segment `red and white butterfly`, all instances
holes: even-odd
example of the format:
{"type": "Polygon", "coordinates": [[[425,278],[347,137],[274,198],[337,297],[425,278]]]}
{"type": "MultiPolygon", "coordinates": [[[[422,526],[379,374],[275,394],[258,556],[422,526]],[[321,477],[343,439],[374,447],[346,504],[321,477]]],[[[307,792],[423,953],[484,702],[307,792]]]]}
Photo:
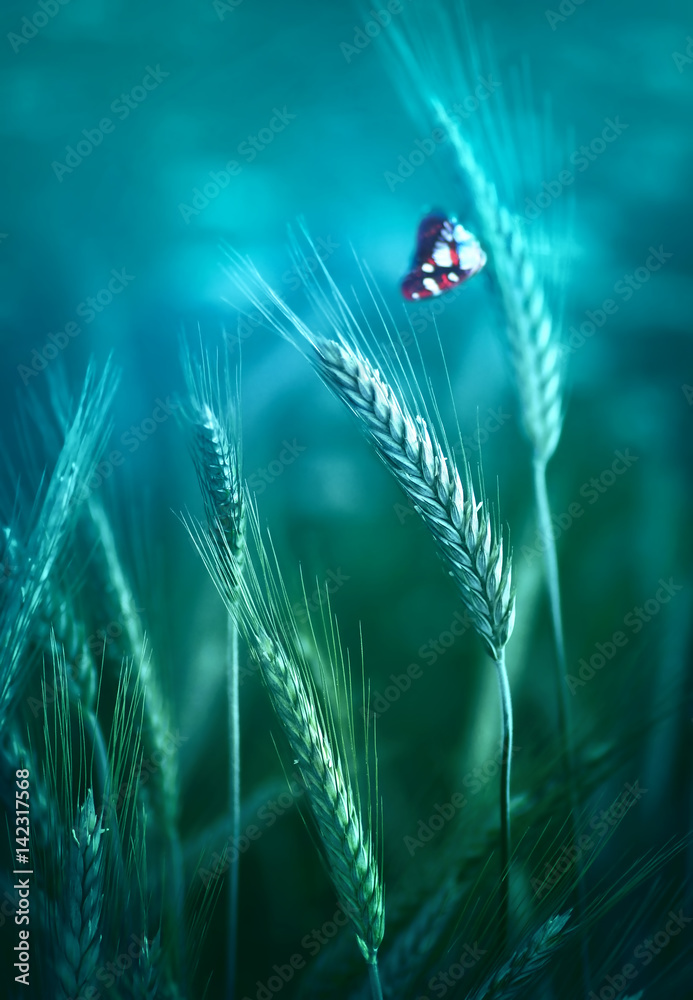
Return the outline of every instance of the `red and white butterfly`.
{"type": "Polygon", "coordinates": [[[441,214],[435,213],[427,216],[420,223],[417,234],[417,244],[411,270],[403,280],[401,286],[403,297],[408,300],[417,300],[440,295],[452,289],[477,274],[485,265],[487,258],[477,239],[453,217],[449,218],[441,214]]]}

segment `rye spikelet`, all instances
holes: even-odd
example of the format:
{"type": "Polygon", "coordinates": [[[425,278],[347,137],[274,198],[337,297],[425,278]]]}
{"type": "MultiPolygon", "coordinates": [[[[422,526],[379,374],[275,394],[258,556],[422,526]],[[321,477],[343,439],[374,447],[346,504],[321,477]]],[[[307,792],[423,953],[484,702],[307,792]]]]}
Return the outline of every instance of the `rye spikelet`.
{"type": "Polygon", "coordinates": [[[241,567],[243,557],[244,503],[241,482],[241,461],[240,434],[236,429],[237,415],[232,403],[232,395],[227,368],[222,392],[218,359],[213,373],[209,357],[204,351],[198,364],[193,362],[187,349],[183,346],[183,366],[189,397],[183,416],[189,429],[190,447],[210,529],[219,533],[218,542],[227,546],[235,564],[241,567]]]}
{"type": "Polygon", "coordinates": [[[67,867],[59,918],[56,922],[56,972],[61,998],[77,997],[97,970],[101,938],[101,922],[104,885],[104,830],[95,811],[91,788],[78,811],[67,856],[67,867]]]}
{"type": "Polygon", "coordinates": [[[397,480],[421,516],[434,537],[467,606],[477,631],[494,659],[498,658],[511,633],[514,620],[514,596],[512,588],[510,559],[504,557],[503,542],[493,530],[491,515],[485,502],[478,503],[471,484],[465,488],[456,466],[422,416],[413,414],[368,360],[355,347],[329,340],[315,340],[314,363],[323,380],[357,417],[381,459],[397,480]]]}
{"type": "Polygon", "coordinates": [[[562,430],[562,373],[560,340],[532,254],[520,220],[501,204],[496,187],[485,175],[459,125],[451,117],[439,101],[433,101],[439,123],[448,133],[460,168],[471,192],[475,211],[480,223],[480,239],[488,254],[504,307],[508,340],[524,429],[532,446],[535,458],[546,463],[555,451],[562,430]]]}
{"type": "Polygon", "coordinates": [[[372,846],[359,814],[357,801],[333,741],[330,737],[316,702],[316,695],[282,647],[265,633],[257,636],[257,654],[272,703],[297,759],[328,861],[332,880],[345,913],[350,917],[356,929],[358,943],[367,962],[374,963],[384,932],[383,893],[372,846]]]}
{"type": "MultiPolygon", "coordinates": [[[[383,888],[376,858],[377,825],[372,831],[370,800],[365,821],[358,784],[353,782],[349,762],[355,767],[353,759],[355,740],[352,706],[346,705],[349,731],[346,735],[329,703],[321,700],[310,670],[285,587],[273,568],[263,546],[257,513],[248,502],[250,528],[258,553],[259,571],[245,553],[245,576],[239,581],[238,568],[221,556],[214,539],[189,522],[187,527],[228,609],[236,619],[261,670],[269,696],[303,780],[328,869],[342,909],[352,922],[360,950],[370,967],[377,967],[377,953],[384,934],[384,909],[383,888]]],[[[337,695],[347,689],[345,661],[332,634],[329,666],[323,669],[326,681],[331,677],[337,695]]]]}
{"type": "Polygon", "coordinates": [[[569,933],[566,928],[571,915],[571,911],[550,918],[517,950],[508,961],[489,977],[486,981],[468,1000],[511,1000],[524,990],[545,967],[558,947],[563,944],[569,933]]]}
{"type": "Polygon", "coordinates": [[[26,537],[16,539],[22,546],[22,560],[16,562],[15,529],[4,539],[8,572],[5,578],[5,592],[0,611],[0,735],[11,715],[11,711],[28,677],[28,671],[21,669],[25,661],[27,645],[46,596],[52,573],[74,526],[83,492],[108,437],[107,412],[118,380],[109,362],[98,379],[93,365],[89,365],[83,390],[73,415],[64,421],[64,440],[53,471],[43,495],[36,498],[26,537]]]}

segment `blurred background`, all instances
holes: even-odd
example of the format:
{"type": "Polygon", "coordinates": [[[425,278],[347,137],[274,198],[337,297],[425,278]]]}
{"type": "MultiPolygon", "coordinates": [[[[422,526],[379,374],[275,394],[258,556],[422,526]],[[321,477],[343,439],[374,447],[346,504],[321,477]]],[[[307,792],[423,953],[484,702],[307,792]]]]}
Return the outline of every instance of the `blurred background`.
{"type": "MultiPolygon", "coordinates": [[[[472,633],[444,646],[459,603],[426,531],[363,441],[354,422],[290,345],[246,318],[224,247],[246,254],[300,315],[307,312],[287,247],[287,226],[302,215],[341,289],[362,288],[353,251],[365,260],[402,330],[411,316],[435,386],[448,393],[430,307],[404,305],[397,287],[410,262],[417,224],[432,206],[457,214],[463,209],[449,148],[444,142],[400,183],[391,179],[425,133],[411,119],[386,69],[380,37],[357,49],[353,40],[371,14],[346,2],[83,0],[40,4],[6,0],[2,7],[0,147],[3,181],[0,205],[0,420],[11,451],[17,402],[28,389],[46,392],[46,367],[63,364],[76,390],[91,355],[102,365],[111,352],[122,373],[109,447],[126,460],[101,468],[103,499],[122,525],[121,542],[177,725],[186,739],[180,755],[183,837],[198,846],[224,810],[227,782],[224,681],[225,614],[175,512],[202,512],[193,469],[171,406],[182,389],[178,343],[181,333],[242,359],[244,465],[298,602],[300,564],[307,580],[333,581],[332,603],[348,646],[358,655],[362,628],[366,674],[387,706],[378,721],[386,880],[393,887],[414,876],[421,855],[409,853],[403,839],[494,752],[498,722],[493,670],[472,633]],[[395,699],[391,685],[413,663],[422,667],[414,688],[395,699]]],[[[650,789],[638,815],[609,850],[640,852],[688,829],[691,816],[691,523],[693,388],[692,311],[693,20],[677,0],[553,4],[495,0],[469,7],[476,25],[491,31],[501,87],[512,88],[510,68],[527,59],[537,95],[548,93],[574,178],[575,219],[566,289],[566,338],[571,336],[565,430],[549,473],[563,587],[570,672],[623,629],[627,646],[570,698],[581,740],[607,745],[627,722],[665,720],[648,731],[602,796],[611,803],[626,779],[650,789]],[[680,589],[636,630],[623,619],[657,594],[662,578],[680,589]],[[588,338],[574,333],[610,299],[616,306],[588,338]],[[612,141],[591,146],[610,119],[624,125],[612,141]],[[584,144],[595,150],[584,169],[569,154],[584,144]],[[610,473],[617,451],[634,457],[621,475],[610,473]]],[[[509,650],[518,746],[514,783],[518,795],[551,760],[555,716],[551,639],[532,504],[529,448],[523,439],[491,288],[482,274],[436,315],[463,437],[475,467],[482,453],[486,484],[499,501],[515,553],[518,622],[509,650]]],[[[295,806],[242,857],[240,990],[255,997],[258,986],[334,913],[335,900],[295,806]]],[[[284,781],[270,731],[276,727],[258,676],[248,671],[242,687],[244,785],[248,822],[256,822],[266,783],[284,781]]],[[[214,996],[222,996],[225,907],[221,901],[202,961],[214,996]]],[[[545,190],[532,185],[521,192],[520,211],[545,190]]],[[[482,793],[494,808],[497,784],[490,781],[482,793]]]]}

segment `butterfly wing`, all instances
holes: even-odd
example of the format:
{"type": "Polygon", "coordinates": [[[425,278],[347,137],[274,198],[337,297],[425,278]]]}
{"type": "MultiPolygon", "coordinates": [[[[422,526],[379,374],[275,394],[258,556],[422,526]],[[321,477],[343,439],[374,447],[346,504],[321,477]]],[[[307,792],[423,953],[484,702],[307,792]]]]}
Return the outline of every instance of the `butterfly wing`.
{"type": "Polygon", "coordinates": [[[420,224],[417,234],[417,244],[411,270],[403,280],[401,287],[404,298],[408,300],[418,300],[443,294],[472,277],[485,265],[487,257],[475,237],[454,219],[437,213],[425,217],[420,224]]]}

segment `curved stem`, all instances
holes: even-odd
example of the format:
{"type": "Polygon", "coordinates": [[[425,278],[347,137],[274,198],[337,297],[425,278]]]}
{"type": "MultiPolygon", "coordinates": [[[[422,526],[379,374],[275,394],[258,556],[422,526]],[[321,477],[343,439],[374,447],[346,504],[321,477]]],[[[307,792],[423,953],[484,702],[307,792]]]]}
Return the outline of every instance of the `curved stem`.
{"type": "Polygon", "coordinates": [[[501,733],[502,747],[500,794],[501,865],[501,900],[500,937],[503,944],[507,941],[509,918],[509,876],[510,854],[510,787],[513,726],[512,701],[505,660],[505,653],[503,648],[495,662],[499,687],[502,727],[501,733]]]}
{"type": "MultiPolygon", "coordinates": [[[[229,615],[227,639],[227,678],[230,769],[229,804],[232,842],[237,845],[240,838],[240,723],[239,700],[239,655],[238,630],[233,618],[229,615]]],[[[229,920],[227,950],[227,983],[226,994],[227,1000],[233,1000],[235,989],[237,954],[239,866],[239,852],[235,851],[236,859],[231,863],[229,893],[229,920]]]]}
{"type": "Polygon", "coordinates": [[[383,1000],[383,994],[376,957],[373,961],[368,963],[369,978],[372,1000],[383,1000]]]}
{"type": "Polygon", "coordinates": [[[566,659],[562,617],[560,589],[556,548],[551,525],[551,515],[546,482],[546,460],[535,456],[533,461],[534,487],[539,529],[544,559],[550,605],[556,655],[559,734],[568,770],[572,777],[573,767],[573,750],[570,726],[570,709],[566,689],[566,659]]]}
{"type": "MultiPolygon", "coordinates": [[[[576,785],[575,758],[572,734],[570,705],[567,697],[566,684],[567,665],[563,630],[560,585],[556,547],[551,524],[551,514],[546,481],[546,460],[535,455],[533,461],[534,487],[539,529],[542,545],[554,636],[559,732],[571,807],[571,835],[574,842],[577,834],[577,819],[580,804],[576,785]]],[[[576,913],[578,921],[582,920],[586,906],[586,897],[582,863],[579,853],[575,863],[577,880],[576,899],[576,913]]],[[[582,960],[585,991],[589,991],[590,974],[587,935],[582,933],[582,960]]]]}

